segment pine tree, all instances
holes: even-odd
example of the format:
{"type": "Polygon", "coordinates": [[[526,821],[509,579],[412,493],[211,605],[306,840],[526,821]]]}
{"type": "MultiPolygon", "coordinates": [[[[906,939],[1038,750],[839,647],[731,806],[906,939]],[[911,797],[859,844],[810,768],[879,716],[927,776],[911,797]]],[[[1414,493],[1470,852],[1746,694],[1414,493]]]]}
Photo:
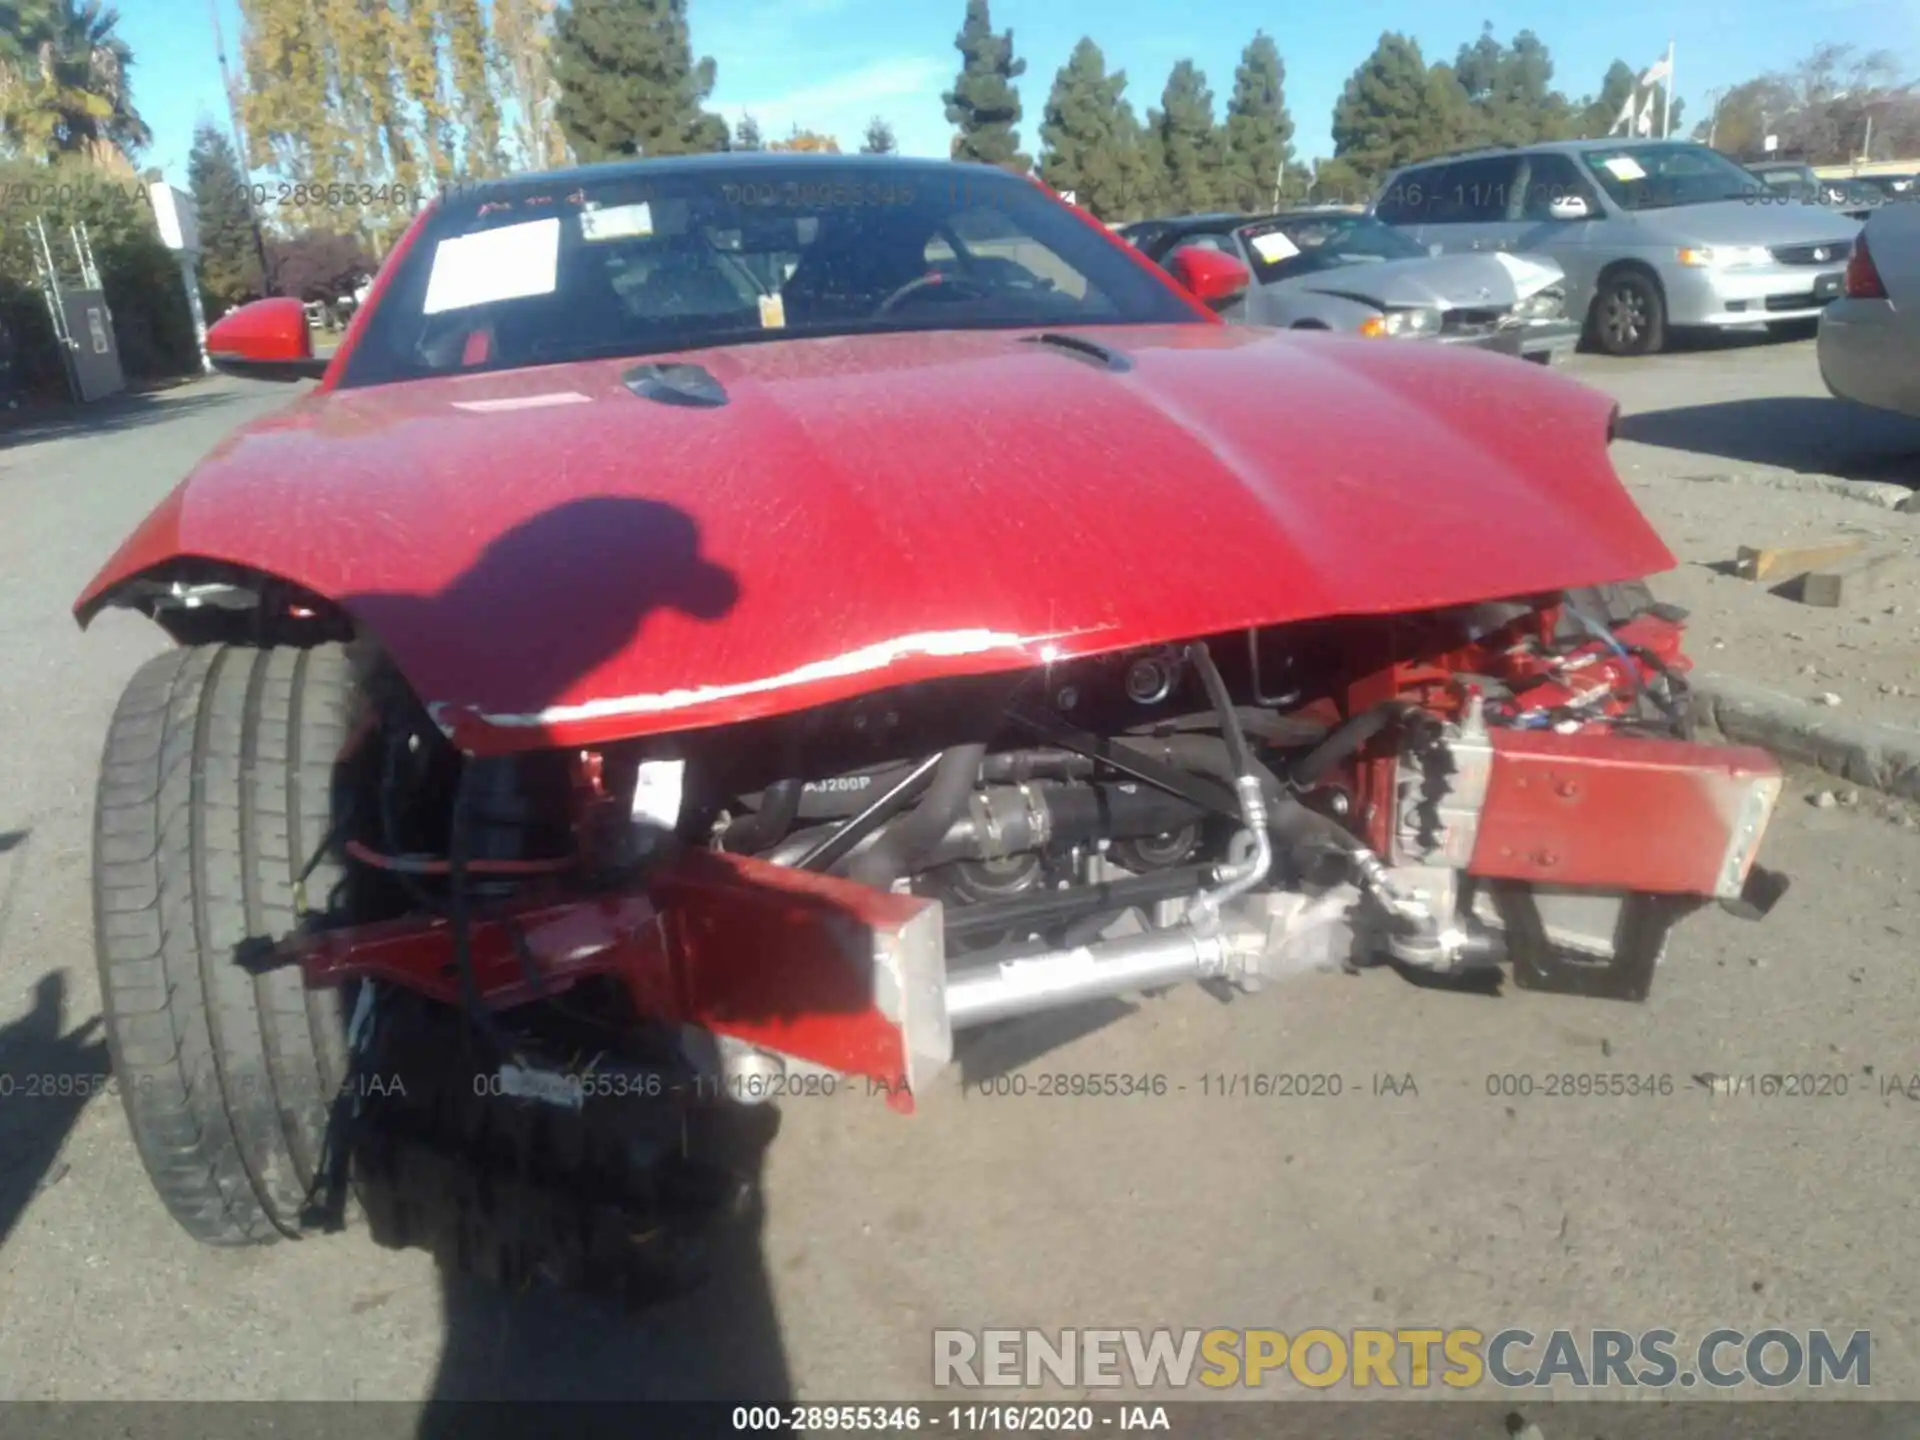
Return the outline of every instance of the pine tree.
{"type": "Polygon", "coordinates": [[[1226,204],[1244,212],[1270,209],[1285,165],[1292,157],[1293,124],[1284,99],[1285,68],[1273,39],[1259,31],[1243,52],[1225,122],[1227,162],[1223,178],[1226,204]]]}
{"type": "Polygon", "coordinates": [[[1023,173],[1031,168],[1031,158],[1020,152],[1016,127],[1023,115],[1017,88],[1012,82],[1025,72],[1025,60],[1014,59],[1012,30],[997,34],[992,31],[988,0],[967,0],[965,20],[954,44],[964,59],[953,90],[943,95],[947,120],[959,129],[950,149],[953,159],[1004,166],[1023,173]]]}
{"type": "Polygon", "coordinates": [[[881,117],[876,116],[870,120],[866,129],[860,153],[882,155],[898,153],[897,139],[890,123],[881,117]]]}
{"type": "Polygon", "coordinates": [[[746,113],[736,125],[730,148],[737,151],[751,152],[763,150],[765,147],[760,127],[756,117],[746,113]]]}
{"type": "Polygon", "coordinates": [[[1616,58],[1606,71],[1599,94],[1582,107],[1579,126],[1580,135],[1585,138],[1599,138],[1607,135],[1629,98],[1637,90],[1637,74],[1625,61],[1616,58]]]}
{"type": "Polygon", "coordinates": [[[1139,123],[1123,97],[1127,81],[1124,71],[1107,72],[1102,51],[1090,38],[1082,38],[1056,75],[1039,130],[1044,148],[1038,173],[1053,190],[1074,193],[1077,202],[1103,221],[1113,222],[1143,208],[1147,199],[1139,123]]]}
{"type": "Polygon", "coordinates": [[[715,85],[715,65],[711,58],[692,58],[685,0],[575,0],[556,15],[555,72],[560,92],[555,116],[577,155],[583,162],[629,155],[660,156],[726,149],[728,136],[725,121],[701,108],[715,85]]]}
{"type": "Polygon", "coordinates": [[[1448,66],[1427,66],[1416,41],[1389,31],[1347,81],[1334,110],[1332,131],[1336,155],[1368,183],[1378,180],[1388,169],[1459,146],[1469,119],[1466,94],[1448,66]]]}
{"type": "Polygon", "coordinates": [[[209,317],[264,292],[251,211],[244,194],[245,178],[234,147],[224,131],[203,120],[196,128],[187,166],[189,185],[195,204],[200,235],[199,275],[209,317]]]}
{"type": "Polygon", "coordinates": [[[1164,167],[1165,187],[1162,202],[1175,211],[1191,213],[1209,211],[1222,202],[1221,174],[1225,159],[1225,137],[1215,126],[1213,96],[1204,74],[1188,59],[1175,63],[1164,90],[1157,118],[1160,163],[1164,167]]]}
{"type": "Polygon", "coordinates": [[[1551,87],[1554,66],[1548,48],[1530,30],[1519,31],[1510,45],[1501,45],[1488,21],[1473,46],[1462,45],[1451,68],[1470,105],[1466,139],[1474,143],[1518,145],[1569,137],[1578,126],[1566,97],[1551,87]]]}

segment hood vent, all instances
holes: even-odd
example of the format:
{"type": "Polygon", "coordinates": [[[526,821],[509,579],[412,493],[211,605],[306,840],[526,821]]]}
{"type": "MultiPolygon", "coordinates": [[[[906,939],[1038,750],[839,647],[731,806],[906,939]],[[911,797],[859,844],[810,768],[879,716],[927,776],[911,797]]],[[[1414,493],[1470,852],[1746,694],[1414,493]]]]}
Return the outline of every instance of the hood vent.
{"type": "Polygon", "coordinates": [[[1023,342],[1055,349],[1061,353],[1092,362],[1111,373],[1124,373],[1133,369],[1133,362],[1123,353],[1084,337],[1058,332],[1042,332],[1035,335],[1021,337],[1023,342]]]}
{"type": "Polygon", "coordinates": [[[637,396],[665,404],[712,409],[729,403],[729,396],[718,380],[701,365],[687,363],[639,364],[622,375],[623,381],[637,396]]]}

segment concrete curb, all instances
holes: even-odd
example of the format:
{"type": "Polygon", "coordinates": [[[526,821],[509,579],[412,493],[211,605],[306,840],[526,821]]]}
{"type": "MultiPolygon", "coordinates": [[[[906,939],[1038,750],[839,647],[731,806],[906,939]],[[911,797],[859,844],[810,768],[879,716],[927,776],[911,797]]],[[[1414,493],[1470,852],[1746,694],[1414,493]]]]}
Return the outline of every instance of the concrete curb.
{"type": "MultiPolygon", "coordinates": [[[[1832,495],[1870,505],[1880,509],[1909,514],[1920,513],[1920,491],[1911,486],[1888,482],[1851,479],[1781,470],[1751,470],[1742,472],[1688,475],[1677,478],[1690,483],[1745,485],[1804,493],[1832,495]]],[[[1640,483],[1663,484],[1671,482],[1655,480],[1640,483]]]]}
{"type": "Polygon", "coordinates": [[[1730,740],[1759,745],[1782,756],[1808,762],[1852,783],[1920,802],[1920,730],[1840,717],[1833,711],[1731,676],[1697,671],[1689,676],[1696,718],[1713,726],[1730,740]]]}

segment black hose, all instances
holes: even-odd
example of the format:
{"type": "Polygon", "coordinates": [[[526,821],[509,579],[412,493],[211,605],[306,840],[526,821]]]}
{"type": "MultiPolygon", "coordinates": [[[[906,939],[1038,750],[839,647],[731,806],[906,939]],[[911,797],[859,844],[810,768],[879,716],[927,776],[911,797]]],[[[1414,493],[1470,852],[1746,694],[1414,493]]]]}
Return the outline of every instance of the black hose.
{"type": "Polygon", "coordinates": [[[740,854],[754,854],[778,843],[788,835],[798,815],[804,783],[800,778],[788,778],[769,785],[761,795],[759,808],[755,812],[731,823],[723,835],[723,845],[727,851],[740,854]]]}
{"type": "Polygon", "coordinates": [[[1296,789],[1310,789],[1326,778],[1336,766],[1378,734],[1391,722],[1413,708],[1403,701],[1387,701],[1374,706],[1346,720],[1290,769],[1289,780],[1296,789]]]}
{"type": "Polygon", "coordinates": [[[914,809],[888,824],[871,846],[845,863],[848,877],[884,889],[912,869],[915,861],[942,839],[963,811],[978,781],[980,765],[987,749],[984,743],[952,747],[941,756],[921,801],[914,809]]]}
{"type": "MultiPolygon", "coordinates": [[[[1271,745],[1288,747],[1309,745],[1328,734],[1330,727],[1325,723],[1277,713],[1273,710],[1252,706],[1235,706],[1233,712],[1245,732],[1271,745]]],[[[1158,733],[1218,729],[1221,724],[1220,716],[1211,710],[1187,715],[1160,718],[1131,727],[1125,732],[1128,736],[1151,735],[1158,733]]]]}
{"type": "Polygon", "coordinates": [[[1232,698],[1204,642],[1188,646],[1188,655],[1201,677],[1205,689],[1220,719],[1226,752],[1234,772],[1233,780],[1255,774],[1255,761],[1236,716],[1232,698]]]}
{"type": "Polygon", "coordinates": [[[1214,736],[1183,734],[1163,737],[1115,737],[1113,745],[1175,767],[1201,772],[1225,781],[1229,786],[1242,774],[1258,775],[1271,800],[1285,793],[1278,776],[1262,763],[1248,755],[1245,769],[1237,768],[1226,741],[1214,736]]]}

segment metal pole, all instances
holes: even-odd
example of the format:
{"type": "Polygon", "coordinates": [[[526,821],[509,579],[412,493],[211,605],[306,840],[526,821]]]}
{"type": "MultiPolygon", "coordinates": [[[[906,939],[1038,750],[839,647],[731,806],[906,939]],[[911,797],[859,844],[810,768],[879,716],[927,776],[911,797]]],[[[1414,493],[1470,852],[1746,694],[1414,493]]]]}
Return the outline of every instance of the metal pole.
{"type": "Polygon", "coordinates": [[[214,369],[206,346],[207,328],[197,278],[197,253],[183,249],[176,255],[196,336],[203,373],[213,373],[214,369]]]}
{"type": "Polygon", "coordinates": [[[1667,55],[1667,72],[1664,78],[1662,116],[1662,139],[1670,138],[1670,121],[1674,76],[1673,72],[1674,42],[1670,39],[1667,55]]]}
{"type": "Polygon", "coordinates": [[[230,122],[238,149],[238,157],[243,183],[243,195],[260,270],[263,293],[270,296],[275,294],[261,223],[253,202],[251,183],[253,170],[247,138],[237,97],[238,92],[230,73],[218,11],[220,0],[209,0],[209,11],[215,38],[216,53],[228,104],[230,122]]]}

